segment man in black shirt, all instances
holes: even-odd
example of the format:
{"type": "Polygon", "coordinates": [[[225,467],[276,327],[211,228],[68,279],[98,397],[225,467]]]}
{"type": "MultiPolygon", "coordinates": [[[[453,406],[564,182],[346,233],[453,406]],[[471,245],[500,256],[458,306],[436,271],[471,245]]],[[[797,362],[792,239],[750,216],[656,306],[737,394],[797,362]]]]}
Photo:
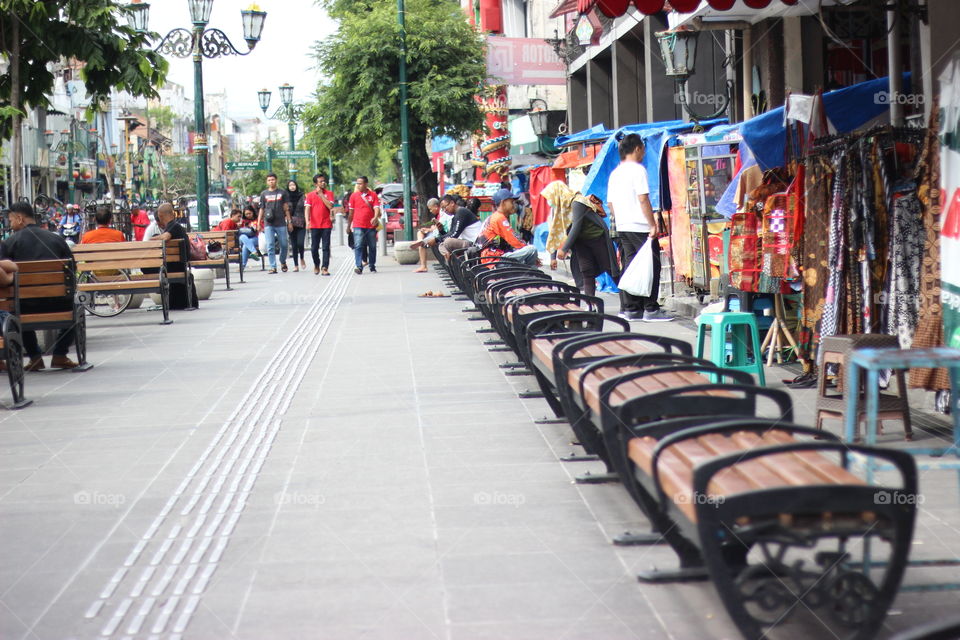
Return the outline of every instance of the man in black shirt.
{"type": "MultiPolygon", "coordinates": [[[[17,203],[10,207],[9,219],[11,228],[15,232],[0,244],[0,259],[18,262],[38,260],[73,259],[72,253],[63,236],[38,227],[33,207],[26,203],[17,203]]],[[[53,354],[51,364],[53,368],[70,369],[75,368],[79,365],[66,356],[74,339],[74,329],[61,329],[52,350],[53,354]]],[[[72,311],[74,303],[73,299],[65,299],[61,302],[54,302],[23,300],[20,305],[22,313],[42,313],[60,311],[72,311]]],[[[24,348],[30,359],[29,363],[25,368],[29,371],[38,371],[44,369],[42,354],[35,331],[23,331],[24,348]]]]}
{"type": "Polygon", "coordinates": [[[441,206],[446,213],[453,216],[448,233],[439,240],[440,252],[445,258],[449,258],[451,252],[457,249],[465,248],[474,244],[482,226],[478,216],[471,210],[462,206],[458,206],[457,199],[450,195],[445,195],[441,200],[441,206]]]}
{"type": "MultiPolygon", "coordinates": [[[[181,261],[167,263],[167,272],[172,275],[182,273],[186,271],[189,258],[189,241],[187,232],[181,224],[177,221],[173,206],[167,202],[157,209],[157,217],[163,232],[153,239],[158,240],[179,240],[181,261]]],[[[170,309],[187,309],[196,307],[196,300],[192,293],[193,289],[192,280],[189,284],[182,281],[171,282],[170,291],[170,309]]]]}

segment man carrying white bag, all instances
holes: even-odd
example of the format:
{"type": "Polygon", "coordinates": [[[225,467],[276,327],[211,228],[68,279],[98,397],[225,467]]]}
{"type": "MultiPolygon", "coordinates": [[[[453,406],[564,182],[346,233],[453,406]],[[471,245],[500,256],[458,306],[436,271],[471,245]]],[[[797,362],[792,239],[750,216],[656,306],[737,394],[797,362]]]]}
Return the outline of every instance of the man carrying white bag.
{"type": "Polygon", "coordinates": [[[641,164],[645,151],[644,142],[639,134],[628,134],[619,142],[620,164],[609,176],[607,194],[609,209],[615,221],[620,244],[621,263],[625,268],[618,285],[621,291],[621,317],[631,321],[660,322],[670,321],[675,318],[661,314],[658,302],[660,262],[660,248],[658,240],[658,229],[650,202],[646,168],[641,164]]]}

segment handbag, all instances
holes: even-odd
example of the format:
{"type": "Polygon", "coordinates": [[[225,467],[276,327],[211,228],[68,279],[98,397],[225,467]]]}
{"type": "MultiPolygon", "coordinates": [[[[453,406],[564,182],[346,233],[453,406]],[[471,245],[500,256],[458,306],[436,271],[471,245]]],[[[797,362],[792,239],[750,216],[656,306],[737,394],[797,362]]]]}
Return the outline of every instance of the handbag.
{"type": "Polygon", "coordinates": [[[221,259],[224,255],[222,242],[217,241],[211,241],[206,244],[206,250],[207,258],[212,260],[221,259]]]}
{"type": "Polygon", "coordinates": [[[264,219],[267,223],[272,224],[276,218],[275,213],[272,209],[268,209],[265,213],[264,219]]]}
{"type": "Polygon", "coordinates": [[[304,217],[299,215],[295,215],[291,217],[292,226],[295,228],[305,228],[306,221],[304,217]]]}
{"type": "Polygon", "coordinates": [[[198,235],[189,240],[189,259],[192,261],[202,261],[208,259],[206,244],[202,236],[198,235]]]}

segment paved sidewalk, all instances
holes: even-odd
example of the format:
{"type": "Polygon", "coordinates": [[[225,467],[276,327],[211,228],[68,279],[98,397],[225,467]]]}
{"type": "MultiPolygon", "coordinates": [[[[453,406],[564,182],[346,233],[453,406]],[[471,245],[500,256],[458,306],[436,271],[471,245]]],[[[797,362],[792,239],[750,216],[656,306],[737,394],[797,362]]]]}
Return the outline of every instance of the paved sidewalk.
{"type": "MultiPolygon", "coordinates": [[[[675,566],[667,548],[617,548],[609,540],[625,530],[646,530],[643,519],[620,485],[573,485],[572,477],[598,465],[557,461],[571,450],[569,426],[532,422],[549,412],[543,400],[519,400],[516,392],[535,385],[531,377],[507,377],[497,365],[508,354],[490,353],[455,299],[418,299],[416,294],[441,287],[435,274],[417,275],[383,257],[377,274],[355,276],[344,248],[336,248],[330,279],[307,272],[269,275],[253,267],[231,293],[218,281],[213,297],[196,312],[173,312],[174,325],[159,326],[160,312],[139,310],[89,322],[88,355],[95,368],[83,374],[51,371],[27,375],[27,394],[34,406],[0,416],[0,638],[281,638],[500,639],[739,638],[714,592],[708,584],[648,586],[637,584],[635,573],[652,565],[675,566]]],[[[957,554],[957,479],[948,472],[927,472],[920,478],[925,497],[914,551],[919,558],[957,554]]],[[[957,609],[956,592],[900,595],[887,630],[909,627],[957,609]]],[[[690,324],[677,323],[639,327],[691,340],[690,324]]],[[[811,422],[813,391],[796,392],[799,422],[811,422]]],[[[952,578],[950,568],[908,573],[907,581],[952,578]]],[[[775,368],[767,371],[772,387],[787,375],[775,368]]]]}

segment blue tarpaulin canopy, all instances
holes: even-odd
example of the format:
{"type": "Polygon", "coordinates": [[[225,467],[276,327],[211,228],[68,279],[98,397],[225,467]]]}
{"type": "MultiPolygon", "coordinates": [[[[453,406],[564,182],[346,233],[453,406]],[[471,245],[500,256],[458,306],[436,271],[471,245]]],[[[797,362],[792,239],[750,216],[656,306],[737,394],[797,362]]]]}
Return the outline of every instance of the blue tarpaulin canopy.
{"type": "MultiPolygon", "coordinates": [[[[620,162],[618,147],[618,134],[636,133],[643,137],[646,148],[643,164],[647,171],[651,205],[655,210],[660,208],[660,190],[659,185],[661,156],[665,145],[672,134],[692,131],[696,124],[676,120],[663,122],[629,125],[612,132],[597,155],[586,178],[582,191],[586,195],[596,195],[601,201],[606,202],[608,180],[610,175],[620,162]]],[[[725,118],[699,122],[700,126],[707,128],[725,122],[725,118]]]]}
{"type": "MultiPolygon", "coordinates": [[[[823,94],[823,107],[827,117],[838,133],[847,133],[860,127],[889,110],[889,80],[885,77],[829,92],[823,94]]],[[[786,134],[784,119],[784,107],[779,107],[739,124],[742,137],[753,153],[760,168],[765,171],[769,169],[783,166],[785,162],[786,134]]],[[[910,72],[903,74],[903,92],[910,92],[910,72]]]]}

